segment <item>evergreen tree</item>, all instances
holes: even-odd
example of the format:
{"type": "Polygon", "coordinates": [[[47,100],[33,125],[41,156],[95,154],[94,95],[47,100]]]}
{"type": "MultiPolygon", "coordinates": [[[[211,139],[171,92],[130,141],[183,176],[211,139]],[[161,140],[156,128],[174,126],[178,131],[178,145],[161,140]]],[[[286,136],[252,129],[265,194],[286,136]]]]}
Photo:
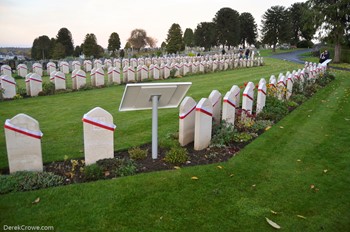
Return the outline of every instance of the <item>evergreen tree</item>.
{"type": "Polygon", "coordinates": [[[66,57],[65,54],[65,48],[60,42],[56,42],[53,50],[52,57],[53,59],[58,60],[66,57]]]}
{"type": "Polygon", "coordinates": [[[262,21],[262,42],[273,46],[273,50],[275,53],[276,45],[278,43],[290,42],[291,35],[290,28],[288,13],[283,6],[273,6],[264,13],[262,21]]]}
{"type": "Polygon", "coordinates": [[[211,47],[217,45],[216,32],[216,28],[214,23],[210,22],[203,22],[198,24],[194,32],[194,42],[196,46],[204,47],[206,51],[207,50],[210,50],[211,47]]]}
{"type": "Polygon", "coordinates": [[[72,56],[74,51],[73,41],[72,39],[72,35],[70,31],[66,28],[61,28],[58,32],[58,33],[56,37],[56,41],[64,46],[65,50],[65,56],[72,56]]]}
{"type": "Polygon", "coordinates": [[[185,46],[182,37],[182,32],[181,28],[179,24],[174,23],[170,28],[168,31],[166,42],[167,43],[166,50],[169,53],[176,53],[185,49],[185,46]]]}
{"type": "Polygon", "coordinates": [[[239,16],[240,22],[240,42],[244,47],[246,43],[250,45],[256,43],[257,35],[258,37],[257,29],[257,25],[255,22],[255,20],[251,13],[245,12],[239,16]]]}
{"type": "Polygon", "coordinates": [[[33,41],[33,44],[31,50],[31,55],[32,59],[38,60],[43,59],[49,59],[51,56],[51,49],[50,51],[51,45],[51,41],[48,36],[44,35],[42,36],[40,36],[33,41]]]}
{"type": "Polygon", "coordinates": [[[114,57],[116,56],[116,51],[120,49],[120,45],[121,45],[120,39],[118,33],[114,32],[110,35],[108,42],[108,46],[107,50],[112,52],[111,56],[114,57]]]}
{"type": "Polygon", "coordinates": [[[97,57],[99,52],[98,49],[99,49],[98,46],[96,37],[92,32],[91,34],[87,34],[85,37],[84,42],[82,46],[83,54],[84,52],[85,57],[89,57],[94,56],[92,57],[97,57]]]}
{"type": "Polygon", "coordinates": [[[192,47],[194,46],[194,34],[192,29],[188,28],[187,27],[184,33],[183,40],[185,44],[185,46],[192,47]]]}
{"type": "Polygon", "coordinates": [[[224,46],[237,46],[240,42],[240,32],[239,13],[233,9],[229,8],[225,7],[227,8],[221,8],[216,14],[213,20],[216,26],[217,36],[217,38],[220,44],[224,46]]]}

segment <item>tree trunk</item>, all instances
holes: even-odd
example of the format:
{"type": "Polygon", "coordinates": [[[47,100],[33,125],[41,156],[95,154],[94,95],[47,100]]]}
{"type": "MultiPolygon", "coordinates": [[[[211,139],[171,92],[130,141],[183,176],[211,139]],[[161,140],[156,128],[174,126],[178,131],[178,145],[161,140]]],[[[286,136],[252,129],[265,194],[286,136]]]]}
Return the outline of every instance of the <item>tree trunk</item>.
{"type": "Polygon", "coordinates": [[[275,54],[276,50],[276,44],[273,44],[273,50],[272,50],[275,54]]]}
{"type": "Polygon", "coordinates": [[[341,47],[340,43],[338,41],[335,45],[334,52],[334,58],[333,62],[336,63],[340,63],[341,47]]]}

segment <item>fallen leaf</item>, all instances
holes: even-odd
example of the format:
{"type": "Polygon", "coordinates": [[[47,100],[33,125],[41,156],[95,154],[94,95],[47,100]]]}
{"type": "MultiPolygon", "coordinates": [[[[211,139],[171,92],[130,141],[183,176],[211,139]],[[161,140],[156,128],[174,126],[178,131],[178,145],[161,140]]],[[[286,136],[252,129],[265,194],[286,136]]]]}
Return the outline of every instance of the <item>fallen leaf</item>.
{"type": "Polygon", "coordinates": [[[279,128],[283,129],[285,127],[281,126],[279,128]]]}
{"type": "Polygon", "coordinates": [[[271,213],[277,215],[278,213],[272,210],[270,210],[271,213]]]}
{"type": "Polygon", "coordinates": [[[106,176],[106,177],[110,175],[110,172],[109,171],[105,171],[104,175],[106,176]]]}
{"type": "Polygon", "coordinates": [[[327,173],[329,171],[326,169],[322,172],[327,173]]]}
{"type": "Polygon", "coordinates": [[[347,118],[343,118],[347,121],[349,121],[350,119],[347,118]]]}
{"type": "Polygon", "coordinates": [[[182,168],[178,166],[173,166],[175,167],[173,168],[178,170],[182,168]]]}
{"type": "Polygon", "coordinates": [[[217,168],[222,169],[224,167],[221,166],[217,166],[217,168]]]}
{"type": "Polygon", "coordinates": [[[36,204],[40,202],[40,197],[36,198],[32,203],[32,204],[36,204]]]}
{"type": "Polygon", "coordinates": [[[299,160],[298,158],[297,162],[301,162],[300,158],[299,160]]]}
{"type": "Polygon", "coordinates": [[[230,177],[233,177],[234,175],[235,174],[231,174],[230,177]]]}
{"type": "Polygon", "coordinates": [[[256,184],[253,184],[252,187],[256,187],[256,184]]]}
{"type": "Polygon", "coordinates": [[[265,131],[269,130],[271,127],[272,126],[267,126],[265,129],[265,131]]]}
{"type": "Polygon", "coordinates": [[[304,219],[305,219],[307,218],[301,215],[297,215],[297,217],[304,219]]]}
{"type": "Polygon", "coordinates": [[[267,222],[273,227],[277,229],[278,229],[282,228],[276,223],[266,217],[265,217],[267,222]]]}
{"type": "Polygon", "coordinates": [[[195,176],[191,177],[192,180],[198,180],[199,178],[195,176]]]}
{"type": "Polygon", "coordinates": [[[315,187],[314,183],[313,185],[312,183],[310,186],[311,189],[314,189],[315,187]]]}

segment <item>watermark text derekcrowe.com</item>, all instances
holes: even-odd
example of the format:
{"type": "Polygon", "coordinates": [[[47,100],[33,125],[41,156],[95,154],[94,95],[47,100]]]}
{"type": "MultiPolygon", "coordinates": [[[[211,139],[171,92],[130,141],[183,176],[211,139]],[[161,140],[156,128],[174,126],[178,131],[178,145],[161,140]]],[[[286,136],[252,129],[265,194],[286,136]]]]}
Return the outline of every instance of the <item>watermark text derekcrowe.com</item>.
{"type": "Polygon", "coordinates": [[[54,231],[54,226],[43,226],[25,225],[3,225],[3,228],[1,228],[5,231],[54,231]]]}

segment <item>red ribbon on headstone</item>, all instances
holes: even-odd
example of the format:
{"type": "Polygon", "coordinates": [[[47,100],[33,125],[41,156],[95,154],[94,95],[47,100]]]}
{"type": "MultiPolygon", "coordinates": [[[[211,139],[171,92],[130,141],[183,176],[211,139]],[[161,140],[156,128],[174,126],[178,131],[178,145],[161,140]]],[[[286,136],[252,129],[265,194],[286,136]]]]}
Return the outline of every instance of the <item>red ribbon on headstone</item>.
{"type": "Polygon", "coordinates": [[[14,82],[4,77],[2,77],[2,80],[10,84],[15,85],[16,85],[16,82],[14,82]]]}
{"type": "Polygon", "coordinates": [[[99,120],[89,117],[86,115],[84,115],[82,121],[89,124],[100,127],[104,129],[111,130],[109,131],[114,131],[116,127],[117,126],[113,124],[109,124],[99,120]]]}
{"type": "Polygon", "coordinates": [[[182,119],[186,118],[191,112],[194,112],[192,111],[196,109],[196,105],[195,105],[187,112],[179,115],[179,118],[182,119]]]}
{"type": "Polygon", "coordinates": [[[228,99],[226,99],[224,98],[223,102],[227,103],[233,107],[236,108],[236,105],[228,99]]]}
{"type": "Polygon", "coordinates": [[[211,117],[212,117],[212,113],[202,108],[196,108],[196,111],[202,112],[203,113],[211,117]]]}
{"type": "Polygon", "coordinates": [[[243,96],[244,96],[253,101],[255,100],[251,97],[251,96],[247,94],[243,94],[243,96]]]}
{"type": "Polygon", "coordinates": [[[266,92],[262,89],[258,89],[258,92],[260,92],[264,94],[265,96],[266,94],[266,92]]]}
{"type": "Polygon", "coordinates": [[[12,124],[11,124],[9,119],[8,118],[5,122],[4,128],[20,133],[24,135],[38,139],[42,139],[40,138],[44,135],[43,134],[40,130],[38,133],[37,131],[33,131],[23,128],[21,128],[12,124]]]}

